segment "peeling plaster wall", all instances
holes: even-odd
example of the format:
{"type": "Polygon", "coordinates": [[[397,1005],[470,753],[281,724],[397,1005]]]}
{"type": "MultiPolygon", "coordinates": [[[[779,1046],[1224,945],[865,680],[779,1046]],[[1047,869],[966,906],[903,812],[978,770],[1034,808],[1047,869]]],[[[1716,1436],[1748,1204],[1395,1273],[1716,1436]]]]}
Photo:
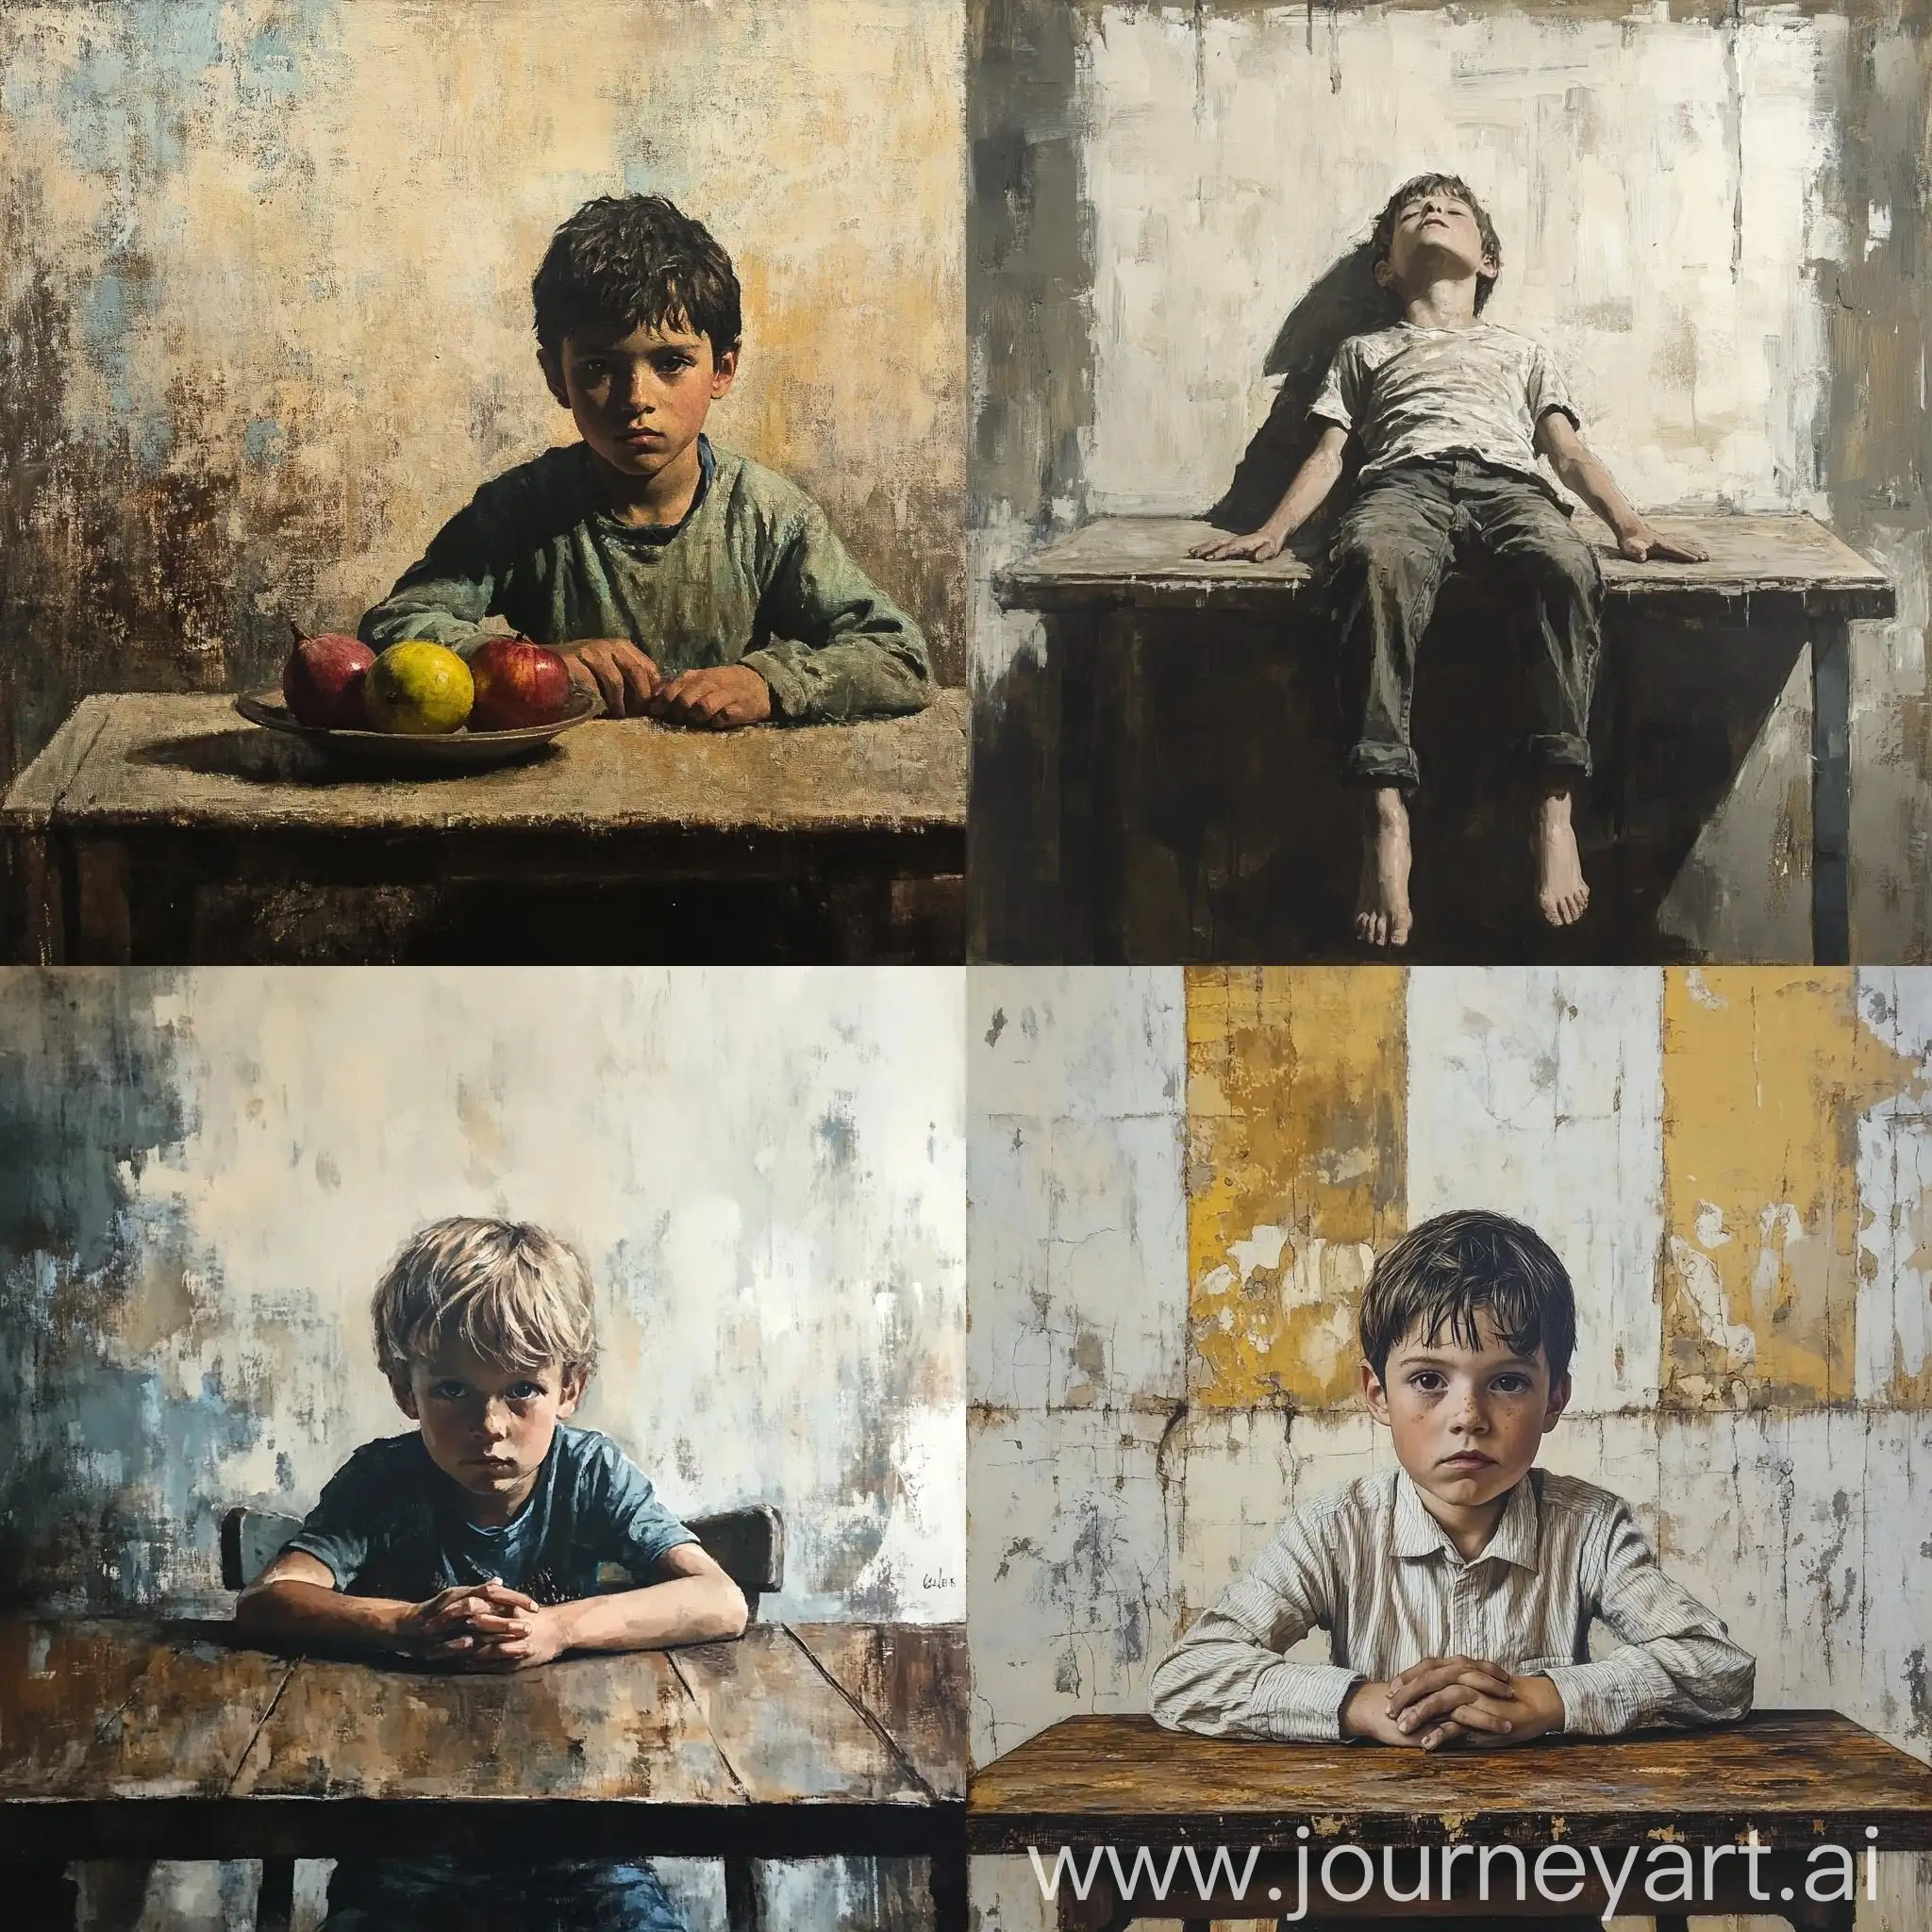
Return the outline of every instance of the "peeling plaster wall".
{"type": "Polygon", "coordinates": [[[111,5],[13,4],[0,12],[0,781],[42,745],[78,696],[99,688],[231,689],[275,675],[293,620],[308,630],[351,625],[481,480],[575,433],[543,389],[534,359],[528,282],[556,223],[596,192],[661,191],[704,220],[733,256],[746,296],[741,381],[710,420],[719,440],[783,471],[816,494],[861,560],[930,627],[944,675],[963,667],[963,345],[961,13],[955,0],[575,0],[564,13],[538,0],[113,0],[111,5]]]}
{"type": "MultiPolygon", "coordinates": [[[[1296,7],[1218,0],[1197,7],[983,0],[978,9],[969,307],[976,338],[973,497],[977,771],[1044,800],[978,827],[975,944],[984,958],[1035,957],[1051,912],[1054,693],[1042,626],[997,610],[986,587],[994,569],[1091,516],[1200,513],[1222,494],[1279,385],[1264,369],[1284,319],[1303,293],[1364,237],[1391,186],[1424,166],[1462,172],[1488,203],[1504,241],[1504,270],[1489,315],[1546,341],[1573,382],[1589,437],[1641,507],[1811,511],[1894,574],[1899,620],[1855,627],[1854,958],[1932,958],[1924,634],[1927,610],[1925,247],[1932,67],[1923,8],[1567,5],[1296,7]],[[1034,47],[1053,56],[1030,89],[1016,78],[1034,47]]],[[[1809,695],[1801,666],[1771,710],[1659,906],[1659,944],[1692,958],[1781,959],[1807,956],[1809,695]]],[[[1238,896],[1270,844],[1259,824],[1191,890],[1238,896]]],[[[1179,899],[1178,850],[1137,854],[1137,908],[1179,899]]],[[[1139,913],[1170,947],[1200,912],[1139,913]]]]}
{"type": "MultiPolygon", "coordinates": [[[[602,1360],[578,1419],[615,1437],[684,1513],[769,1500],[787,1523],[787,1588],[759,1606],[768,1618],[953,1620],[963,1614],[964,985],[958,971],[401,972],[13,973],[0,977],[0,1609],[102,1610],[220,1596],[215,1525],[235,1502],[299,1513],[358,1442],[408,1428],[374,1365],[368,1299],[388,1256],[421,1222],[449,1212],[507,1213],[548,1224],[580,1244],[599,1287],[602,1360]]],[[[898,1924],[865,1903],[884,1883],[858,1865],[774,1874],[777,1923],[898,1924]]],[[[152,1882],[188,1926],[223,1926],[217,1894],[242,1881],[183,1867],[152,1882]]],[[[715,1872],[692,1867],[700,1925],[704,1917],[715,1872]]]]}
{"type": "MultiPolygon", "coordinates": [[[[1924,1228],[1932,1202],[1932,974],[1920,971],[983,971],[970,982],[969,1605],[978,1764],[1074,1711],[1142,1710],[1152,1663],[1300,1500],[1392,1459],[1341,1362],[1373,1246],[1450,1205],[1488,1205],[1531,1221],[1566,1258],[1580,1298],[1575,1399],[1543,1459],[1626,1495],[1668,1564],[1758,1657],[1761,1704],[1830,1706],[1932,1761],[1924,1607],[1932,1595],[1932,1402],[1926,1372],[1932,1308],[1924,1228]]],[[[981,1932],[1045,1932],[1038,1888],[1024,1860],[974,1862],[981,1932]]],[[[1882,1932],[1918,1932],[1932,1920],[1932,1859],[1882,1865],[1882,1932]]]]}

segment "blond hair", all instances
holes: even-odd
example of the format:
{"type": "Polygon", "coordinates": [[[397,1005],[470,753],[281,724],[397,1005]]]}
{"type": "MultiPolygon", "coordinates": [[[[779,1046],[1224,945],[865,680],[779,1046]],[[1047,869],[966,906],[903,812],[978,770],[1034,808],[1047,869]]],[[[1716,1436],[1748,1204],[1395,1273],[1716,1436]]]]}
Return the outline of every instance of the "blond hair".
{"type": "Polygon", "coordinates": [[[407,1380],[412,1361],[458,1341],[486,1362],[507,1372],[538,1368],[553,1361],[587,1379],[595,1365],[594,1288],[588,1267],[574,1246],[530,1223],[452,1215],[419,1229],[395,1255],[374,1292],[372,1310],[377,1362],[391,1381],[407,1380]]]}

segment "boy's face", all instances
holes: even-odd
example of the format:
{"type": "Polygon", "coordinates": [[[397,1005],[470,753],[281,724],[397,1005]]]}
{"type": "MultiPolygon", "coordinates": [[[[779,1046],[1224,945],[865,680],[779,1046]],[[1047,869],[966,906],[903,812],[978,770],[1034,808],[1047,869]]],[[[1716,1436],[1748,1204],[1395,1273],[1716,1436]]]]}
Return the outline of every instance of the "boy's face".
{"type": "Polygon", "coordinates": [[[461,1343],[453,1343],[426,1357],[412,1358],[407,1381],[391,1376],[392,1392],[406,1413],[420,1423],[426,1449],[438,1468],[467,1493],[472,1519],[481,1523],[508,1521],[528,1497],[550,1449],[557,1424],[573,1413],[582,1393],[583,1378],[554,1361],[537,1369],[505,1370],[482,1359],[461,1343]]]}
{"type": "Polygon", "coordinates": [[[1446,1332],[1432,1339],[1414,1328],[1389,1353],[1385,1379],[1377,1379],[1370,1363],[1362,1363],[1364,1392],[1373,1414],[1391,1428],[1398,1461],[1422,1491],[1455,1509],[1476,1507],[1507,1493],[1532,1467],[1541,1437],[1555,1426],[1571,1394],[1568,1374],[1552,1388],[1547,1358],[1541,1347],[1530,1357],[1515,1354],[1484,1311],[1476,1319],[1481,1346],[1470,1348],[1446,1332]]]}
{"type": "Polygon", "coordinates": [[[1439,279],[1478,275],[1494,275],[1500,267],[1484,245],[1474,212],[1464,199],[1449,191],[1437,190],[1410,198],[1398,212],[1387,258],[1374,264],[1374,277],[1380,285],[1404,297],[1439,279]]]}
{"type": "Polygon", "coordinates": [[[709,340],[686,326],[667,324],[661,328],[641,327],[622,336],[590,329],[566,336],[555,358],[540,349],[540,361],[554,397],[571,410],[582,437],[603,462],[624,476],[649,480],[690,450],[704,426],[710,405],[730,391],[739,358],[735,348],[715,358],[709,340]]]}

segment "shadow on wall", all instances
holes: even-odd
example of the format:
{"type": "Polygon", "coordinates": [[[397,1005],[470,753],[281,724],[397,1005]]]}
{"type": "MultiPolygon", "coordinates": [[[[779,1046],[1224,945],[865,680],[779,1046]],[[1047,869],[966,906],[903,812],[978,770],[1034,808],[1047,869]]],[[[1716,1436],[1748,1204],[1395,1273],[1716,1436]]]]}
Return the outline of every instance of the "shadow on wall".
{"type": "MultiPolygon", "coordinates": [[[[1263,364],[1263,375],[1284,377],[1267,418],[1251,440],[1224,495],[1206,515],[1218,527],[1243,532],[1257,528],[1274,509],[1321,434],[1307,413],[1344,339],[1387,325],[1392,315],[1390,296],[1374,279],[1374,245],[1366,241],[1335,261],[1291,308],[1263,364]]],[[[1312,556],[1312,540],[1332,525],[1335,510],[1352,489],[1360,459],[1351,444],[1341,482],[1317,517],[1297,535],[1296,554],[1312,556]]]]}

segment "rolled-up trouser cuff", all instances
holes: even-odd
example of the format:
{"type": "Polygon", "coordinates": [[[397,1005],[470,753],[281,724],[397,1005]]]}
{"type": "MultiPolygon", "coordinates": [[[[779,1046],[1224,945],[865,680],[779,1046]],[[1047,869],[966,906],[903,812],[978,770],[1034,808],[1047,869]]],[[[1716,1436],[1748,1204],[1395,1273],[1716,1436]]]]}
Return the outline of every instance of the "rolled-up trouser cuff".
{"type": "Polygon", "coordinates": [[[1526,740],[1525,752],[1528,762],[1536,770],[1588,777],[1592,770],[1591,747],[1586,738],[1572,733],[1533,734],[1526,740]]]}
{"type": "Polygon", "coordinates": [[[1374,785],[1394,785],[1406,791],[1414,791],[1420,785],[1419,766],[1413,751],[1406,745],[1362,741],[1352,746],[1345,755],[1343,768],[1347,777],[1374,785]]]}

